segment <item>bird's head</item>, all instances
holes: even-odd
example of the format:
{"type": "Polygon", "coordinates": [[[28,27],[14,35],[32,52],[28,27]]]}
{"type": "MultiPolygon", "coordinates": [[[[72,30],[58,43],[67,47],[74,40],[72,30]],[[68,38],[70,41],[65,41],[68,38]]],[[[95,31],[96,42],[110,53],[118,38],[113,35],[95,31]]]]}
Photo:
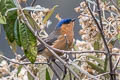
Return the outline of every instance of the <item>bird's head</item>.
{"type": "Polygon", "coordinates": [[[67,27],[68,26],[69,27],[70,26],[74,26],[74,23],[75,19],[74,19],[66,18],[68,19],[63,19],[60,21],[58,23],[56,27],[58,29],[62,27],[63,25],[67,27]]]}

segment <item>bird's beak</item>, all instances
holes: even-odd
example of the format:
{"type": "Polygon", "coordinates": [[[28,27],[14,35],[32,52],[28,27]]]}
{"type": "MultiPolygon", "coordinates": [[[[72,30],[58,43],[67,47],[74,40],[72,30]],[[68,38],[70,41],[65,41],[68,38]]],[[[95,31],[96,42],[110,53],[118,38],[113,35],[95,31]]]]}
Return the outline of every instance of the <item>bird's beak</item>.
{"type": "Polygon", "coordinates": [[[72,21],[73,22],[77,19],[73,18],[72,21]]]}

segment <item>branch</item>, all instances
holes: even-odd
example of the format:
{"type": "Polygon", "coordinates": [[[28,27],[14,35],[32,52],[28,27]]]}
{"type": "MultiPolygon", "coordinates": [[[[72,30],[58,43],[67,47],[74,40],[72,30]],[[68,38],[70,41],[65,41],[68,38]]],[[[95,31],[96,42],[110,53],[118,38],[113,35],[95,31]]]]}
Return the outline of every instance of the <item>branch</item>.
{"type": "Polygon", "coordinates": [[[117,67],[120,60],[120,55],[116,62],[113,68],[113,71],[116,70],[117,67]]]}
{"type": "Polygon", "coordinates": [[[98,9],[97,11],[98,11],[100,21],[101,29],[102,30],[103,30],[103,26],[102,22],[101,13],[99,2],[99,0],[96,0],[98,9]]]}
{"type": "Polygon", "coordinates": [[[55,51],[56,51],[67,54],[76,54],[89,53],[101,53],[106,54],[108,52],[104,51],[94,50],[92,52],[91,50],[85,51],[68,51],[62,50],[55,48],[54,48],[50,46],[49,47],[49,48],[55,51]]]}
{"type": "Polygon", "coordinates": [[[110,73],[111,72],[107,72],[105,73],[100,74],[96,76],[95,77],[97,78],[110,73]]]}
{"type": "MultiPolygon", "coordinates": [[[[6,57],[2,55],[0,55],[0,57],[10,62],[21,65],[25,65],[32,64],[31,62],[20,62],[14,61],[9,58],[6,57]]],[[[49,64],[46,62],[42,63],[40,62],[36,62],[33,64],[49,64]]]]}

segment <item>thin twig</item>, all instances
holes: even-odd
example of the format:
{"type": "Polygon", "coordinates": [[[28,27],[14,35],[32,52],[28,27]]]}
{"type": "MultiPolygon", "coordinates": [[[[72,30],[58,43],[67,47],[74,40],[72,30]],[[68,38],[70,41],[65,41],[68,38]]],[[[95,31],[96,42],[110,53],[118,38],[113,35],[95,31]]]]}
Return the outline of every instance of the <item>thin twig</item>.
{"type": "Polygon", "coordinates": [[[99,2],[99,0],[96,0],[98,9],[97,12],[98,10],[99,18],[102,31],[103,30],[103,26],[102,22],[101,13],[99,2]]]}
{"type": "MultiPolygon", "coordinates": [[[[98,78],[102,76],[110,73],[111,72],[105,72],[107,73],[103,73],[96,76],[94,77],[98,78]]],[[[91,79],[90,77],[88,80],[91,79]]]]}
{"type": "Polygon", "coordinates": [[[35,80],[39,80],[30,70],[25,66],[27,65],[23,65],[24,67],[30,74],[34,79],[35,80]]]}
{"type": "Polygon", "coordinates": [[[76,54],[89,53],[101,53],[106,54],[108,52],[104,51],[94,50],[82,51],[68,51],[62,50],[55,48],[54,48],[50,46],[49,47],[49,48],[55,51],[56,51],[66,54],[76,54]]]}
{"type": "MultiPolygon", "coordinates": [[[[0,55],[0,57],[5,59],[6,60],[15,64],[24,65],[33,64],[30,62],[20,62],[14,61],[11,59],[2,55],[0,55]]],[[[49,64],[46,62],[41,62],[43,63],[39,62],[35,62],[34,64],[49,64]]]]}
{"type": "Polygon", "coordinates": [[[117,67],[120,60],[120,55],[116,62],[113,68],[113,71],[116,70],[117,67]]]}

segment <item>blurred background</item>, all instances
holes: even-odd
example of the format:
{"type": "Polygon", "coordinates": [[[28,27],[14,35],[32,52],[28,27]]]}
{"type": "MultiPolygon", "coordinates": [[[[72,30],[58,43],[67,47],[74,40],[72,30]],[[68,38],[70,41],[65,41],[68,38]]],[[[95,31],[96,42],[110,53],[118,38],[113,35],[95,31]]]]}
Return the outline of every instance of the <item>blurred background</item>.
{"type": "MultiPolygon", "coordinates": [[[[59,5],[59,7],[57,7],[55,11],[50,20],[52,21],[52,23],[47,29],[46,27],[46,31],[48,32],[48,35],[51,31],[52,33],[52,31],[56,25],[58,21],[55,17],[57,13],[63,18],[76,18],[80,15],[76,13],[74,9],[75,7],[79,6],[79,4],[81,0],[36,0],[35,5],[41,5],[43,7],[47,8],[51,8],[55,5],[59,5]]],[[[5,38],[5,31],[4,33],[3,28],[1,24],[0,26],[0,53],[2,53],[6,56],[10,58],[13,58],[14,57],[13,53],[10,48],[8,44],[8,42],[5,38]]],[[[78,18],[75,23],[74,34],[75,32],[75,39],[80,39],[80,35],[78,33],[80,29],[79,23],[78,20],[78,18]]],[[[20,50],[20,49],[19,47],[17,50],[17,53],[22,54],[24,53],[20,50]]],[[[27,6],[29,6],[32,1],[33,0],[28,0],[26,7],[27,6]]],[[[26,5],[22,5],[24,6],[26,5]]]]}

